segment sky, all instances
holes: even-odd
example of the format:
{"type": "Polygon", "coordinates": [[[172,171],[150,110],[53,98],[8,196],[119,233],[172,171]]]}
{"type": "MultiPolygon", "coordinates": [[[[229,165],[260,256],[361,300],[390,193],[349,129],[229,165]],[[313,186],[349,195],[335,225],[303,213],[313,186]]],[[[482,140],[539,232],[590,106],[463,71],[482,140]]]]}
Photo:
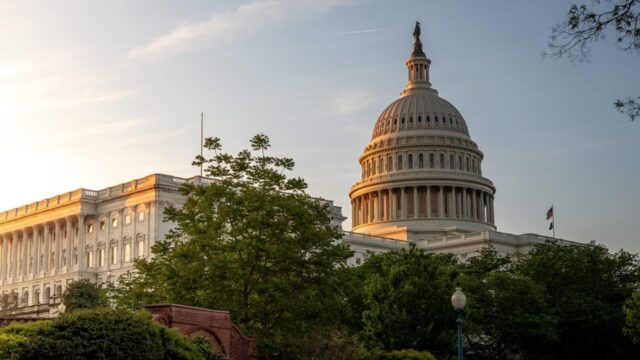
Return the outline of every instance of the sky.
{"type": "Polygon", "coordinates": [[[612,107],[616,98],[640,94],[640,57],[618,50],[610,37],[594,45],[590,61],[579,64],[542,57],[552,26],[561,21],[569,6],[569,1],[429,1],[335,0],[161,1],[0,0],[0,212],[78,188],[99,189],[154,173],[191,177],[200,172],[190,164],[200,149],[200,112],[205,112],[205,136],[220,136],[225,150],[233,153],[248,147],[248,139],[260,132],[270,136],[273,155],[293,157],[297,164],[293,175],[305,177],[312,195],[332,200],[350,216],[348,190],[360,178],[359,156],[371,137],[372,128],[383,109],[398,96],[406,82],[405,61],[412,50],[412,31],[416,20],[421,21],[424,48],[431,61],[431,84],[464,115],[472,137],[484,153],[483,174],[496,185],[495,216],[499,232],[551,234],[545,216],[548,208],[554,203],[557,237],[582,242],[594,240],[616,250],[639,252],[640,180],[640,122],[631,122],[612,107]]]}

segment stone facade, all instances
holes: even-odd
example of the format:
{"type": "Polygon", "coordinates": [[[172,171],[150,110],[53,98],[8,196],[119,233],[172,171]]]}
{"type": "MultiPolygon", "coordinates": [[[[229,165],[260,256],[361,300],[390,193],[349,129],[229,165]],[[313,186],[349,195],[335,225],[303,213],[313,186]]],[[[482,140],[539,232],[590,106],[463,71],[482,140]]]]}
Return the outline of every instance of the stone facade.
{"type": "Polygon", "coordinates": [[[158,239],[162,239],[173,224],[163,222],[163,209],[170,204],[180,206],[185,199],[177,190],[185,182],[204,184],[209,183],[209,179],[195,177],[187,179],[159,174],[155,174],[97,191],[80,189],[59,195],[0,213],[0,293],[5,301],[12,301],[12,307],[32,306],[52,302],[59,296],[69,282],[81,278],[88,278],[100,283],[112,281],[132,269],[134,258],[151,256],[150,248],[158,239]]]}

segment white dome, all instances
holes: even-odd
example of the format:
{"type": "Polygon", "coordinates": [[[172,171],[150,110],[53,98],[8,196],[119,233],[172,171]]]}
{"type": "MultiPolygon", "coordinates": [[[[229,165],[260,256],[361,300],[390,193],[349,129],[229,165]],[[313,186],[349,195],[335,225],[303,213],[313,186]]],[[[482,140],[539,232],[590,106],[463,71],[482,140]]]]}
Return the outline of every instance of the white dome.
{"type": "Polygon", "coordinates": [[[450,103],[446,100],[438,96],[437,92],[430,88],[416,89],[394,101],[381,113],[374,127],[372,135],[372,140],[378,137],[400,132],[421,130],[420,132],[428,133],[432,130],[445,130],[455,132],[469,138],[468,128],[460,112],[450,103]]]}

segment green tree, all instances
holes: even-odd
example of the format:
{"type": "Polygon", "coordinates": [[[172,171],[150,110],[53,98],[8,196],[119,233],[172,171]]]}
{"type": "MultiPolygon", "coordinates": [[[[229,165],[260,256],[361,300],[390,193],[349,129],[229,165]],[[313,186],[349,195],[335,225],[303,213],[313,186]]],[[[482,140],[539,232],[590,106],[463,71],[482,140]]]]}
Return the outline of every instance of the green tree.
{"type": "Polygon", "coordinates": [[[625,324],[624,333],[634,341],[634,343],[640,344],[640,290],[636,290],[633,294],[631,298],[626,301],[623,309],[625,316],[625,324]]]}
{"type": "Polygon", "coordinates": [[[467,349],[474,359],[504,359],[515,356],[521,359],[545,359],[550,345],[555,338],[555,318],[545,299],[544,289],[524,275],[514,274],[511,270],[511,258],[499,256],[491,245],[481,249],[480,255],[472,258],[462,265],[460,283],[467,297],[468,301],[465,311],[465,330],[467,349]]]}
{"type": "MultiPolygon", "coordinates": [[[[564,21],[553,28],[549,44],[549,50],[546,54],[557,58],[566,56],[572,61],[581,62],[589,58],[591,44],[604,38],[607,31],[612,28],[615,35],[616,43],[621,50],[634,53],[640,52],[640,0],[608,0],[604,1],[592,1],[592,6],[572,4],[564,21]]],[[[640,97],[628,97],[624,99],[618,99],[613,103],[620,112],[626,114],[633,122],[640,114],[640,97]]]]}
{"type": "Polygon", "coordinates": [[[456,259],[451,255],[430,254],[413,246],[408,250],[394,251],[371,256],[366,263],[371,272],[364,286],[364,301],[366,308],[363,313],[364,331],[363,337],[370,348],[380,347],[387,351],[409,349],[424,351],[430,351],[438,357],[446,357],[455,350],[455,317],[449,299],[455,288],[457,273],[456,259]]]}
{"type": "Polygon", "coordinates": [[[633,345],[630,340],[622,334],[624,323],[623,305],[639,284],[639,265],[637,256],[623,251],[612,254],[604,246],[593,243],[586,245],[562,245],[555,242],[548,242],[535,246],[529,254],[519,259],[514,266],[518,274],[528,277],[543,288],[548,303],[558,321],[556,326],[557,340],[552,345],[550,353],[556,359],[581,359],[590,358],[605,359],[640,358],[640,347],[633,345]]]}
{"type": "Polygon", "coordinates": [[[78,309],[87,309],[103,307],[107,306],[107,302],[104,291],[97,285],[88,279],[79,279],[68,285],[61,297],[66,310],[67,311],[72,311],[78,309]]]}
{"type": "Polygon", "coordinates": [[[334,327],[343,300],[339,295],[339,269],[345,266],[352,253],[347,246],[336,242],[341,236],[341,231],[333,225],[327,203],[310,197],[305,191],[307,184],[301,178],[287,178],[286,173],[294,168],[293,159],[268,156],[269,140],[265,135],[256,135],[251,141],[251,150],[242,150],[235,156],[223,152],[218,138],[208,138],[204,146],[215,153],[210,159],[198,156],[193,164],[204,165],[206,174],[217,180],[207,186],[185,185],[182,190],[187,199],[182,208],[168,208],[165,213],[166,220],[174,222],[176,226],[164,239],[153,246],[154,259],[137,261],[138,276],[122,280],[119,303],[129,305],[142,302],[170,302],[216,309],[229,310],[234,320],[251,335],[256,337],[261,355],[266,358],[306,357],[304,339],[300,334],[321,334],[334,327]]]}

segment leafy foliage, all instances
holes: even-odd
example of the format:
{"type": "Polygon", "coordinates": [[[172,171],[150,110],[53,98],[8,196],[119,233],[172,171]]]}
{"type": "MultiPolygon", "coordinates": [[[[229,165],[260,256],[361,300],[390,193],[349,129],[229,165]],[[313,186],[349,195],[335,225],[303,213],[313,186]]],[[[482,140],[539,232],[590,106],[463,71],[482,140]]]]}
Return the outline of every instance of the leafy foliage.
{"type": "Polygon", "coordinates": [[[624,333],[629,337],[636,343],[639,344],[640,342],[640,290],[636,290],[633,294],[631,298],[626,301],[624,307],[625,320],[625,324],[624,333]]]}
{"type": "Polygon", "coordinates": [[[65,306],[66,311],[73,311],[77,309],[90,309],[103,307],[107,306],[107,301],[104,293],[100,287],[88,279],[81,279],[75,281],[68,285],[64,292],[62,294],[62,301],[65,306]]]}
{"type": "Polygon", "coordinates": [[[185,337],[173,330],[159,325],[152,321],[150,315],[144,311],[134,312],[126,310],[114,310],[106,309],[78,309],[72,312],[63,314],[55,320],[21,324],[13,324],[0,330],[0,349],[10,348],[8,353],[16,359],[164,359],[199,360],[204,359],[200,352],[185,337]]]}
{"type": "Polygon", "coordinates": [[[586,358],[615,359],[640,357],[640,347],[633,345],[622,333],[624,322],[623,306],[639,283],[640,270],[637,256],[623,251],[613,254],[609,253],[606,247],[592,243],[588,245],[563,245],[553,242],[547,242],[534,247],[530,254],[519,259],[515,265],[516,272],[531,279],[535,283],[543,288],[548,303],[557,319],[556,331],[557,341],[553,342],[550,353],[557,359],[586,358]]]}
{"type": "Polygon", "coordinates": [[[451,255],[430,254],[413,247],[409,250],[395,251],[371,256],[367,261],[371,272],[364,286],[364,300],[366,307],[363,313],[364,329],[363,337],[371,349],[379,345],[386,351],[408,349],[431,351],[438,357],[445,357],[454,350],[455,325],[453,311],[449,299],[455,288],[455,281],[457,274],[455,258],[451,255]]]}
{"type": "MultiPolygon", "coordinates": [[[[591,44],[603,39],[607,30],[613,28],[615,35],[616,43],[622,50],[636,53],[640,52],[640,0],[609,0],[605,1],[593,1],[592,6],[572,4],[563,23],[556,25],[552,30],[550,41],[548,45],[550,51],[545,54],[558,58],[566,56],[572,61],[581,62],[589,58],[591,44]],[[599,6],[603,3],[607,3],[606,7],[599,6]]],[[[614,103],[617,110],[625,114],[633,121],[640,115],[640,98],[629,97],[625,99],[618,99],[614,103]]]]}
{"type": "Polygon", "coordinates": [[[235,156],[222,152],[219,138],[208,138],[204,145],[215,154],[210,160],[198,155],[193,165],[205,165],[207,174],[217,180],[208,186],[186,185],[182,190],[187,199],[181,208],[168,208],[165,219],[178,225],[164,239],[153,246],[154,259],[137,261],[138,277],[123,278],[117,301],[120,305],[130,306],[142,303],[169,302],[230,311],[232,318],[259,341],[259,353],[266,358],[297,357],[309,346],[299,334],[322,334],[336,326],[337,312],[341,311],[343,301],[339,296],[339,272],[352,253],[346,245],[335,243],[342,233],[332,225],[327,203],[306,194],[306,183],[301,178],[288,178],[284,173],[293,169],[294,160],[268,156],[269,140],[265,135],[256,135],[251,141],[251,150],[242,150],[235,156]]]}
{"type": "Polygon", "coordinates": [[[385,351],[380,350],[362,351],[352,359],[359,360],[435,360],[434,356],[427,352],[422,352],[410,349],[403,350],[385,351]]]}

